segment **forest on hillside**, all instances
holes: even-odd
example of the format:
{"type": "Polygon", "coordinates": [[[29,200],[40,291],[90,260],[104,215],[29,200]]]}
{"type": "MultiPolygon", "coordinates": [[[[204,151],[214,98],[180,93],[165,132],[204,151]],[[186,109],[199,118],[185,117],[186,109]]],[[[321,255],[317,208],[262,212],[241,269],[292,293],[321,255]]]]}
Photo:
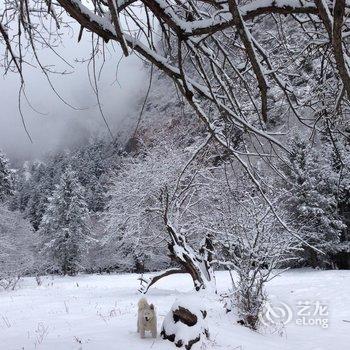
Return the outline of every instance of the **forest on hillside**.
{"type": "MultiPolygon", "coordinates": [[[[259,284],[268,279],[273,268],[308,267],[327,269],[348,269],[350,261],[349,216],[350,208],[350,145],[345,138],[339,138],[335,144],[327,137],[320,138],[312,144],[300,130],[294,128],[286,139],[291,151],[289,155],[279,159],[278,172],[272,170],[261,161],[255,164],[256,173],[264,182],[265,190],[273,209],[269,206],[241,167],[225,151],[205,137],[205,128],[194,123],[190,109],[180,101],[173,88],[161,75],[157,75],[146,105],[142,121],[136,134],[131,136],[126,144],[111,141],[108,135],[93,139],[87,144],[48,155],[43,160],[24,163],[20,169],[11,169],[5,155],[1,154],[1,242],[6,249],[2,251],[1,268],[2,284],[9,287],[15,284],[19,276],[31,275],[93,273],[160,271],[166,275],[180,271],[186,272],[186,264],[173,248],[179,244],[194,261],[207,261],[208,265],[201,268],[209,274],[193,274],[194,286],[210,282],[211,269],[232,269],[246,275],[253,267],[260,266],[261,276],[254,282],[259,284]],[[171,230],[175,230],[184,239],[177,243],[171,230]],[[290,234],[286,226],[293,229],[294,235],[290,234]],[[20,248],[22,259],[16,259],[20,248]]],[[[141,281],[141,288],[146,291],[156,280],[141,281]]],[[[236,142],[239,149],[240,137],[238,133],[236,142]]]]}
{"type": "MultiPolygon", "coordinates": [[[[42,276],[92,274],[138,273],[139,292],[146,293],[165,277],[181,274],[189,275],[195,292],[216,291],[216,271],[228,271],[230,288],[219,295],[227,313],[235,309],[239,323],[253,330],[259,330],[261,310],[267,299],[265,285],[283,270],[306,267],[321,270],[350,270],[350,138],[349,105],[350,97],[349,6],[344,0],[326,1],[199,0],[113,1],[97,0],[87,3],[77,0],[6,0],[0,11],[1,66],[5,73],[19,76],[19,114],[27,137],[31,139],[20,105],[26,99],[26,68],[30,61],[45,77],[49,86],[63,104],[70,105],[56,90],[50,78],[52,74],[66,74],[43,62],[38,50],[52,50],[60,59],[61,38],[68,31],[77,32],[77,40],[87,40],[91,47],[90,55],[86,60],[91,88],[107,132],[97,132],[86,142],[81,142],[66,148],[53,150],[40,159],[24,161],[14,167],[4,152],[0,154],[0,286],[7,290],[15,289],[21,278],[31,276],[41,285],[42,276]],[[132,116],[136,126],[113,138],[100,101],[99,78],[104,67],[106,51],[113,54],[116,44],[125,59],[135,53],[141,60],[148,79],[145,96],[132,95],[132,104],[140,112],[132,116]]],[[[169,338],[163,326],[164,338],[169,338]]]]}

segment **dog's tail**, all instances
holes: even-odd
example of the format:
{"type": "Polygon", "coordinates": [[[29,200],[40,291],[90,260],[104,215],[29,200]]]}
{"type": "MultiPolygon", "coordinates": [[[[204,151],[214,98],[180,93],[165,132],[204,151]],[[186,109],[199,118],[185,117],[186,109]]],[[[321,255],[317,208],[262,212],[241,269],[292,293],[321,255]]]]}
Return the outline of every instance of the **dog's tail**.
{"type": "Polygon", "coordinates": [[[138,303],[138,307],[139,309],[143,309],[147,307],[148,306],[148,302],[147,302],[146,298],[141,298],[138,303]]]}

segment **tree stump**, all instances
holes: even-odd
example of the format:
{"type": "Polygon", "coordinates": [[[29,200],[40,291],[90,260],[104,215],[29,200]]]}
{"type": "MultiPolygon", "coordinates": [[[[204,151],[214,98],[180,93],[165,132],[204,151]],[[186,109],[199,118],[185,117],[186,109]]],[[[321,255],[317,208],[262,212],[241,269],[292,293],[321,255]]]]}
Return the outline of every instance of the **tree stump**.
{"type": "Polygon", "coordinates": [[[173,305],[171,309],[164,319],[161,332],[162,337],[174,343],[176,347],[183,347],[187,350],[190,350],[193,345],[204,338],[209,338],[209,332],[206,323],[207,312],[204,307],[198,304],[198,297],[194,298],[189,298],[185,300],[177,300],[173,305]]]}

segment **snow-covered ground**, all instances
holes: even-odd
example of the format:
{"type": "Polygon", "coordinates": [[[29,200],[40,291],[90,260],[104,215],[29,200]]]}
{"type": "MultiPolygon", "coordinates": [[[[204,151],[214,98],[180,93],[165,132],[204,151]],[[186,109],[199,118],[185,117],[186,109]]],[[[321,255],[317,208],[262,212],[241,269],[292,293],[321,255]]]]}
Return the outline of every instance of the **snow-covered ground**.
{"type": "MultiPolygon", "coordinates": [[[[0,350],[40,349],[61,350],[79,349],[86,350],[114,350],[175,349],[173,344],[159,337],[155,340],[149,336],[141,340],[136,332],[136,305],[139,298],[137,275],[133,274],[124,275],[82,275],[75,277],[44,277],[42,286],[38,287],[34,278],[24,278],[15,291],[0,292],[0,350]]],[[[268,285],[267,289],[272,307],[282,315],[283,308],[293,317],[284,328],[269,328],[259,334],[234,323],[232,315],[225,313],[220,303],[212,296],[207,296],[208,322],[211,340],[201,345],[195,345],[192,349],[249,350],[281,350],[285,349],[302,350],[320,350],[349,349],[350,339],[350,271],[329,271],[293,270],[273,279],[268,285]],[[319,325],[297,325],[307,312],[306,321],[310,323],[315,322],[319,319],[326,319],[329,324],[327,328],[323,328],[319,325]],[[311,302],[310,307],[301,308],[300,303],[311,302]]],[[[164,317],[177,297],[184,297],[193,293],[190,279],[186,276],[176,275],[164,279],[148,292],[147,298],[156,305],[158,316],[158,333],[164,317]]],[[[217,275],[218,290],[222,291],[230,285],[228,274],[220,271],[217,275]]]]}

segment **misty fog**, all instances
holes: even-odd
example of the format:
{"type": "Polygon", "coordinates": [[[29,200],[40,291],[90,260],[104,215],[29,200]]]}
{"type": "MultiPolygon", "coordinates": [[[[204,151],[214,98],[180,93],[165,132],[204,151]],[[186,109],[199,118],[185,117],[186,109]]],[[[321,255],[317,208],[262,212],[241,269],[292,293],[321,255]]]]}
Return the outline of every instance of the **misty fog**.
{"type": "MultiPolygon", "coordinates": [[[[32,144],[24,129],[18,107],[18,93],[20,86],[19,75],[10,72],[0,78],[0,102],[2,106],[0,117],[0,147],[9,157],[12,162],[20,162],[27,159],[39,158],[49,151],[66,147],[86,141],[90,136],[108,132],[99,110],[96,97],[89,81],[88,68],[92,79],[92,64],[88,65],[87,59],[91,50],[90,36],[86,33],[81,42],[77,42],[76,34],[66,36],[63,40],[64,46],[63,55],[70,65],[66,64],[58,57],[46,49],[39,52],[39,56],[46,65],[52,65],[51,69],[60,73],[49,75],[60,97],[75,108],[67,106],[54,92],[41,70],[37,67],[26,66],[25,75],[25,92],[33,109],[28,104],[23,95],[21,104],[25,122],[33,142],[32,144]]],[[[103,67],[99,76],[99,92],[104,114],[115,137],[127,128],[131,128],[136,118],[139,108],[138,101],[143,98],[147,81],[147,75],[142,62],[134,55],[122,59],[119,64],[121,53],[119,47],[107,46],[104,65],[101,56],[96,60],[96,70],[98,75],[102,63],[103,67]]]]}

